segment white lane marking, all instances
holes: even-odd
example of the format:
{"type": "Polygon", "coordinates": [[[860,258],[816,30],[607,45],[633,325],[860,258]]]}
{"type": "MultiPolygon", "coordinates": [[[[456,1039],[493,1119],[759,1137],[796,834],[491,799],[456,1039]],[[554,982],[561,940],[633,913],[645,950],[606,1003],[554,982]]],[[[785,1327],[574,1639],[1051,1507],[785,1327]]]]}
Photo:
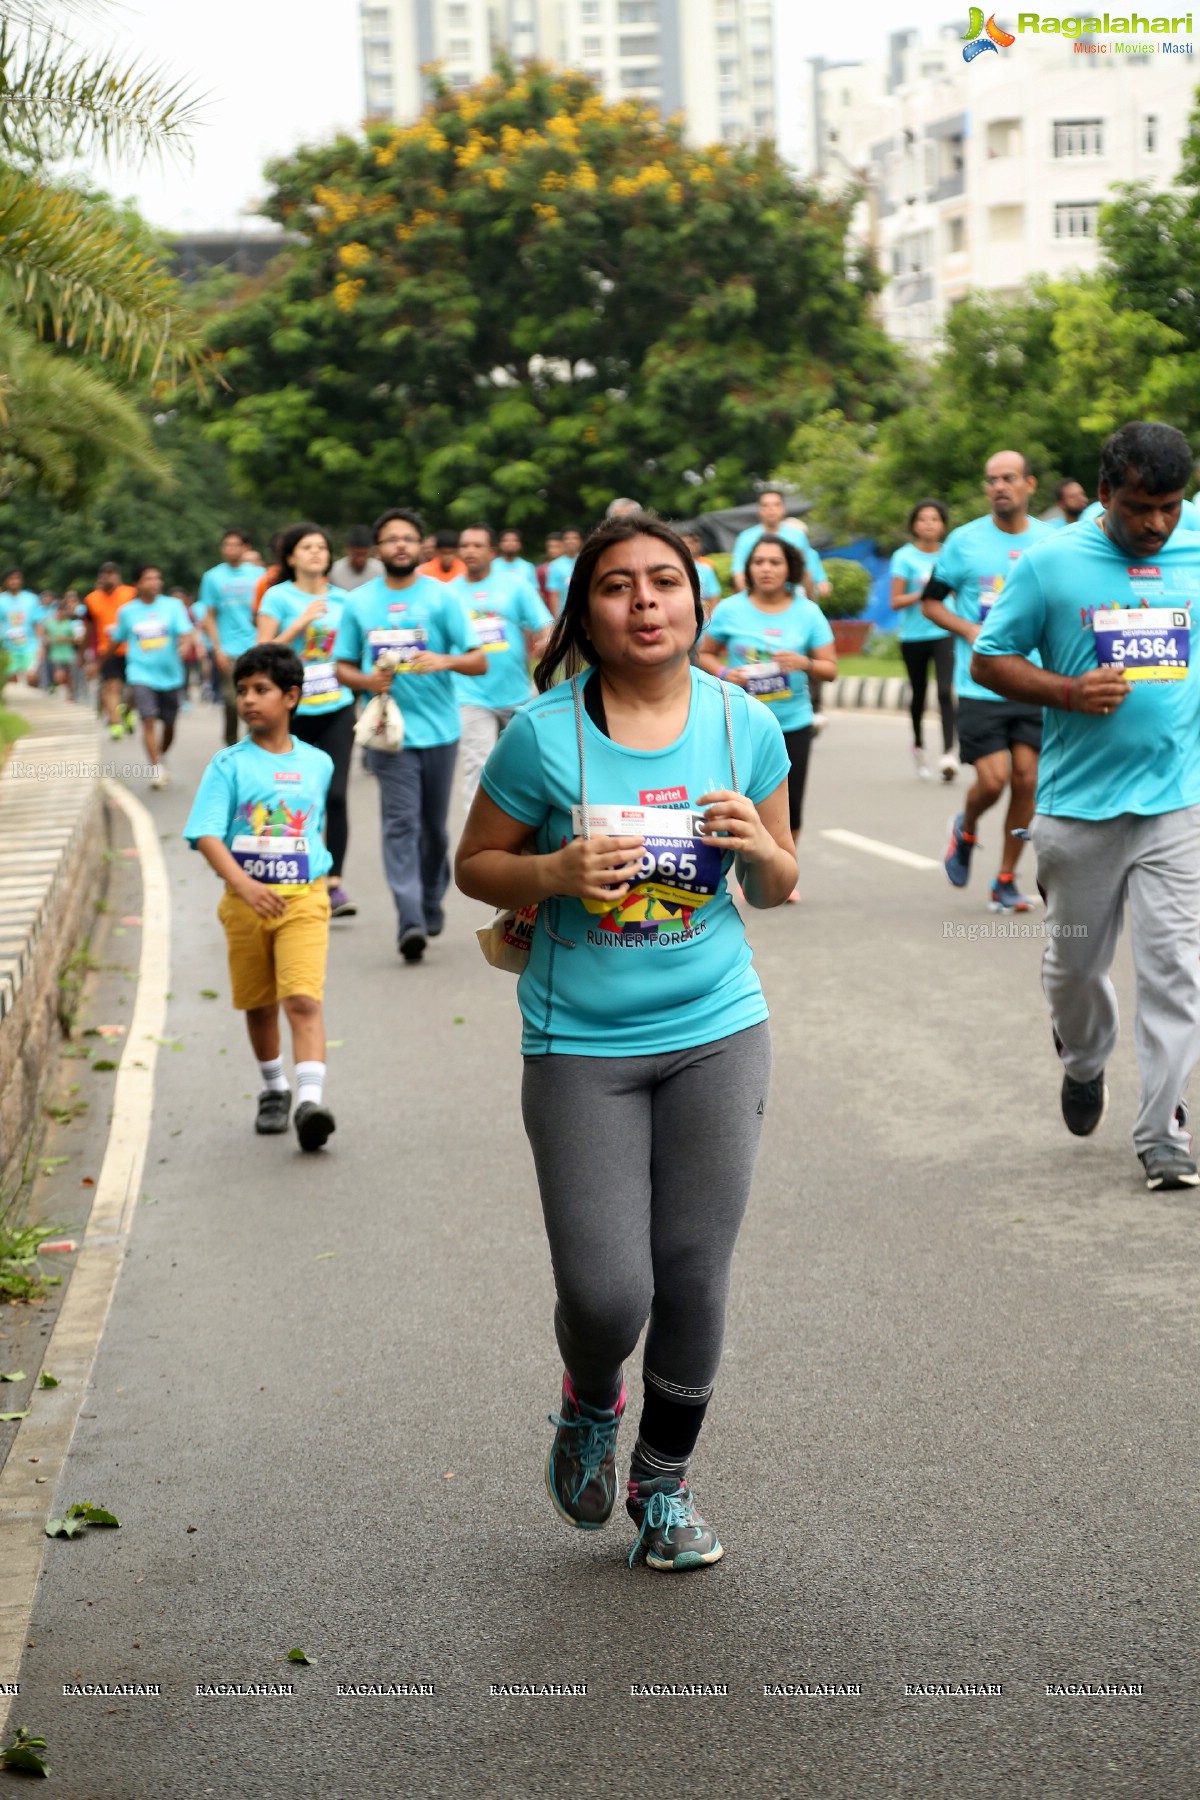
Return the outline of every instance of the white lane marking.
{"type": "MultiPolygon", "coordinates": [[[[111,1126],[87,1228],[57,1321],[44,1349],[44,1364],[60,1378],[58,1388],[33,1391],[30,1416],[21,1422],[0,1477],[0,1528],[6,1547],[0,1571],[0,1682],[16,1682],[45,1546],[44,1528],[56,1501],[61,1505],[89,1496],[57,1492],[115,1290],[140,1188],[150,1128],[157,1043],[165,1028],[169,982],[170,918],[169,881],[154,821],[147,809],[124,788],[106,779],[105,793],[129,818],[141,866],[142,943],[136,1000],[114,1088],[111,1126]],[[37,1459],[36,1474],[49,1479],[37,1486],[30,1459],[37,1459]]],[[[0,1730],[11,1709],[11,1698],[0,1698],[0,1730]]]]}
{"type": "Polygon", "coordinates": [[[920,870],[933,870],[942,866],[938,861],[880,841],[850,831],[838,829],[826,829],[819,833],[823,838],[908,867],[920,870]]]}

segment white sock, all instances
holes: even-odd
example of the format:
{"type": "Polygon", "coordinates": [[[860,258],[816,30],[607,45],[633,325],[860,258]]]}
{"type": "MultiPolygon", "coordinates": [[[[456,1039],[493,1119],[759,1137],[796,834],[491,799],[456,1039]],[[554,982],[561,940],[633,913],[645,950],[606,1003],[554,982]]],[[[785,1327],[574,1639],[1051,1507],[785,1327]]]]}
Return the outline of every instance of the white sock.
{"type": "Polygon", "coordinates": [[[305,1061],[296,1063],[297,1089],[297,1106],[310,1102],[320,1105],[322,1099],[323,1087],[326,1071],[325,1063],[317,1061],[305,1061]]]}
{"type": "Polygon", "coordinates": [[[289,1084],[283,1072],[283,1061],[281,1056],[269,1061],[259,1061],[259,1067],[265,1090],[273,1092],[289,1092],[289,1084]]]}

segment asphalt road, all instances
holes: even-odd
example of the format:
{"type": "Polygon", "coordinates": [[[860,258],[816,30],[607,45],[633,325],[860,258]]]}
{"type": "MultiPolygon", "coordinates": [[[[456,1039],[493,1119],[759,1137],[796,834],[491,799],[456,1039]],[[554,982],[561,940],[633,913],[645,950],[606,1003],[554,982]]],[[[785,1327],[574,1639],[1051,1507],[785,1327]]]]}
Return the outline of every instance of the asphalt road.
{"type": "MultiPolygon", "coordinates": [[[[319,1159],[251,1132],[256,1074],[228,994],[214,877],[177,837],[195,781],[220,732],[215,708],[185,716],[173,789],[141,795],[161,825],[174,903],[171,1032],[183,1049],[161,1055],[147,1188],[60,1496],[111,1507],[123,1529],[48,1545],[14,1717],[49,1738],[54,1792],[74,1800],[244,1800],[687,1792],[694,1798],[1195,1797],[1200,1516],[1196,1477],[1200,1198],[1145,1194],[1130,1141],[1137,1080],[1128,1035],[1110,1067],[1110,1116],[1095,1140],[1073,1141],[1062,1126],[1035,940],[954,935],[955,926],[991,926],[984,904],[1000,828],[990,825],[972,889],[821,839],[834,825],[936,858],[952,803],[945,789],[913,779],[902,719],[839,715],[814,753],[800,907],[752,917],[750,930],[773,1017],[775,1078],[754,1196],[738,1252],[724,1368],[692,1474],[728,1551],[718,1568],[675,1579],[625,1567],[632,1534],[620,1510],[604,1534],[571,1533],[547,1501],[541,1472],[558,1385],[549,1266],[519,1109],[519,1026],[512,979],[485,968],[472,937],[483,910],[454,896],[446,935],[416,969],[397,960],[371,780],[355,769],[348,881],[361,913],[333,931],[327,1009],[335,1138],[319,1159]],[[163,1683],[158,1699],[64,1697],[69,1681],[163,1683]],[[292,1697],[199,1696],[197,1683],[290,1681],[292,1697]],[[493,1697],[492,1683],[587,1683],[586,1697],[493,1697]],[[339,1696],[338,1683],[433,1683],[432,1696],[339,1696]],[[765,1697],[765,1684],[862,1684],[858,1694],[765,1697]],[[633,1697],[640,1682],[727,1685],[727,1694],[633,1697]],[[1064,1683],[1143,1684],[1141,1695],[1046,1694],[1064,1683]],[[905,1693],[905,1684],[1003,1684],[999,1695],[905,1693]]],[[[1131,1020],[1130,967],[1122,953],[1119,988],[1131,1020]]]]}

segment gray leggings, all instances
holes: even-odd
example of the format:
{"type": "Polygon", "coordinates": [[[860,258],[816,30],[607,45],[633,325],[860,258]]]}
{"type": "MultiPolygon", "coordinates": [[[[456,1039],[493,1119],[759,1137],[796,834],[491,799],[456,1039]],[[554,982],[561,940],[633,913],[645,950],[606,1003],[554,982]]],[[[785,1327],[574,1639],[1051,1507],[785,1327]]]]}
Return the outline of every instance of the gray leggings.
{"type": "Polygon", "coordinates": [[[524,1059],[522,1114],[535,1161],[557,1292],[556,1336],[567,1372],[579,1396],[609,1406],[620,1388],[621,1369],[649,1316],[643,1373],[645,1382],[672,1401],[699,1406],[709,1400],[720,1361],[732,1255],[747,1203],[769,1087],[772,1052],[766,1022],[717,1041],[662,1055],[616,1058],[552,1054],[524,1059]]]}

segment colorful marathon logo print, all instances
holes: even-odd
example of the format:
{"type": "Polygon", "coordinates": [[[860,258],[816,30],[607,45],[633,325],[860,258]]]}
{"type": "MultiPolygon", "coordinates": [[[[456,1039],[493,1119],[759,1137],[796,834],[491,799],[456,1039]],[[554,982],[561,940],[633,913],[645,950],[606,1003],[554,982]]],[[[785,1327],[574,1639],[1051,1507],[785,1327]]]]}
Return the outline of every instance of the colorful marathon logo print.
{"type": "Polygon", "coordinates": [[[963,59],[968,64],[985,51],[997,52],[1001,48],[1012,47],[1016,38],[997,24],[994,13],[986,19],[981,6],[971,6],[968,31],[963,34],[963,59]]]}
{"type": "Polygon", "coordinates": [[[303,809],[289,807],[278,800],[272,807],[261,801],[253,803],[246,802],[238,807],[234,822],[235,830],[243,830],[256,837],[304,837],[307,823],[314,810],[311,806],[303,809]]]}

